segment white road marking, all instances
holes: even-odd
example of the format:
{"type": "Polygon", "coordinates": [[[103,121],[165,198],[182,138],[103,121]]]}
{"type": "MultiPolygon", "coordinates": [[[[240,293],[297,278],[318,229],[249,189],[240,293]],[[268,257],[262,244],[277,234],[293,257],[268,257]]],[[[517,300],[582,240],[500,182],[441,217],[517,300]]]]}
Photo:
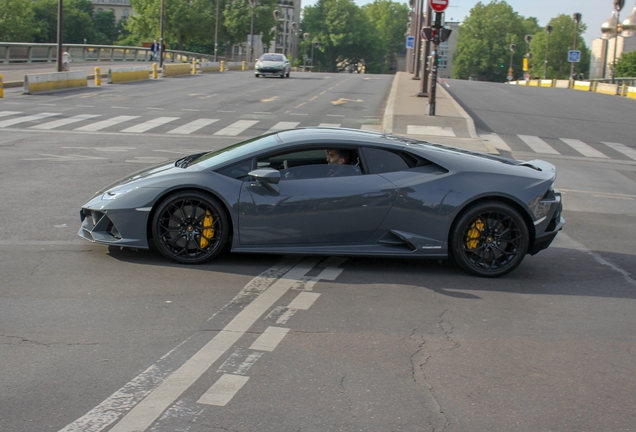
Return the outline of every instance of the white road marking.
{"type": "Polygon", "coordinates": [[[61,119],[37,125],[30,127],[33,129],[48,130],[63,126],[74,123],[94,118],[100,115],[86,114],[82,114],[64,119],[61,119]]]}
{"type": "Polygon", "coordinates": [[[517,135],[520,139],[526,143],[533,151],[537,153],[548,154],[561,154],[553,148],[540,138],[536,136],[517,135]]]}
{"type": "Polygon", "coordinates": [[[218,369],[217,372],[244,375],[258,359],[264,353],[262,352],[251,351],[245,348],[239,348],[228,357],[218,369]]]}
{"type": "Polygon", "coordinates": [[[199,119],[194,121],[193,121],[174,129],[166,133],[170,134],[190,134],[202,128],[218,121],[220,119],[199,119]]]}
{"type": "Polygon", "coordinates": [[[27,122],[34,121],[53,116],[59,115],[59,113],[41,113],[32,115],[21,117],[0,121],[0,128],[3,127],[12,126],[16,124],[27,122]]]}
{"type": "Polygon", "coordinates": [[[499,150],[507,151],[508,152],[512,152],[511,148],[508,145],[500,136],[494,133],[486,134],[480,135],[480,138],[485,141],[488,141],[494,147],[499,150]]]}
{"type": "Polygon", "coordinates": [[[329,127],[338,128],[342,125],[341,124],[331,123],[323,123],[319,124],[319,127],[329,127]]]}
{"type": "Polygon", "coordinates": [[[302,277],[319,261],[317,257],[306,258],[279,279],[248,305],[209,342],[127,414],[109,431],[111,432],[145,431],[161,414],[170,405],[218,360],[265,312],[289,290],[295,281],[302,277]]]}
{"type": "Polygon", "coordinates": [[[179,117],[159,117],[125,129],[120,132],[126,133],[141,133],[179,119],[179,117]]]}
{"type": "Polygon", "coordinates": [[[439,136],[456,137],[452,127],[427,126],[411,125],[407,125],[407,135],[418,135],[439,136]]]}
{"type": "Polygon", "coordinates": [[[268,130],[267,133],[275,132],[281,130],[292,129],[296,127],[301,123],[299,122],[278,122],[278,123],[268,130]]]}
{"type": "Polygon", "coordinates": [[[197,402],[203,404],[218,406],[225,406],[246,383],[250,379],[247,376],[224,374],[197,402]]]}
{"type": "Polygon", "coordinates": [[[586,157],[599,158],[607,158],[609,157],[580,140],[574,139],[561,138],[560,140],[574,149],[586,157]]]}
{"type": "Polygon", "coordinates": [[[240,120],[218,131],[213,135],[230,136],[236,136],[238,135],[250,127],[258,123],[258,121],[252,120],[240,120]]]}
{"type": "Polygon", "coordinates": [[[119,116],[106,120],[97,122],[84,126],[74,129],[76,131],[99,131],[106,128],[128,121],[138,118],[140,116],[119,116]]]}
{"type": "Polygon", "coordinates": [[[308,310],[311,306],[317,299],[321,295],[317,293],[305,292],[301,292],[288,306],[289,309],[304,310],[308,310]]]}
{"type": "Polygon", "coordinates": [[[617,151],[621,153],[634,160],[636,160],[636,150],[625,145],[624,144],[608,142],[604,142],[602,143],[617,151]]]}
{"type": "Polygon", "coordinates": [[[260,335],[249,348],[253,350],[264,351],[270,352],[274,350],[282,340],[289,331],[289,328],[284,328],[271,326],[266,329],[264,333],[260,335]]]}
{"type": "Polygon", "coordinates": [[[5,111],[0,111],[0,117],[3,117],[17,114],[21,114],[21,112],[5,111]]]}

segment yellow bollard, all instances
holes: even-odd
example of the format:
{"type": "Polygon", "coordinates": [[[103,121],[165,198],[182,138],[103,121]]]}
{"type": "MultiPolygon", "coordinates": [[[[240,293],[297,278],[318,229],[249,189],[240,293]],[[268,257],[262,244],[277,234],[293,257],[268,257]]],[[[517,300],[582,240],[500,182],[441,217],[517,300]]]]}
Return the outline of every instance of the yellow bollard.
{"type": "Polygon", "coordinates": [[[246,69],[246,62],[244,59],[242,62],[242,71],[245,71],[246,69]]]}
{"type": "Polygon", "coordinates": [[[101,84],[101,74],[100,69],[99,67],[95,67],[94,70],[94,82],[96,86],[100,86],[101,84]]]}
{"type": "Polygon", "coordinates": [[[220,63],[220,72],[224,72],[225,70],[225,64],[224,60],[221,60],[220,63]]]}
{"type": "Polygon", "coordinates": [[[3,98],[3,77],[1,73],[0,76],[0,98],[3,98]]]}
{"type": "Polygon", "coordinates": [[[192,62],[192,74],[197,74],[196,59],[193,59],[192,62]]]}
{"type": "Polygon", "coordinates": [[[152,68],[152,77],[153,79],[157,79],[157,63],[153,63],[152,68]]]}

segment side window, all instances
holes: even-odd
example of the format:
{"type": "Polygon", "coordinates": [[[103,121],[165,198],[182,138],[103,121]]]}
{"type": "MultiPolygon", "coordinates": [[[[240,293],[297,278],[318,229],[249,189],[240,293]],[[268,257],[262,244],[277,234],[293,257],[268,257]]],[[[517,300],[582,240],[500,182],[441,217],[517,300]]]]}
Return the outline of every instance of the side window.
{"type": "Polygon", "coordinates": [[[220,169],[217,172],[220,174],[236,179],[241,180],[245,180],[249,177],[248,174],[251,170],[252,163],[252,159],[248,159],[243,161],[242,161],[220,169]]]}
{"type": "MultiPolygon", "coordinates": [[[[360,175],[361,171],[359,167],[354,164],[328,164],[329,149],[322,148],[318,149],[306,150],[268,156],[258,159],[257,164],[257,168],[272,168],[281,171],[281,180],[308,179],[360,175]]],[[[357,160],[357,152],[350,150],[350,153],[355,156],[354,160],[357,160]]]]}
{"type": "Polygon", "coordinates": [[[364,150],[365,161],[367,165],[369,172],[376,174],[390,172],[401,171],[409,169],[411,166],[403,157],[396,153],[380,149],[368,148],[364,150]]]}

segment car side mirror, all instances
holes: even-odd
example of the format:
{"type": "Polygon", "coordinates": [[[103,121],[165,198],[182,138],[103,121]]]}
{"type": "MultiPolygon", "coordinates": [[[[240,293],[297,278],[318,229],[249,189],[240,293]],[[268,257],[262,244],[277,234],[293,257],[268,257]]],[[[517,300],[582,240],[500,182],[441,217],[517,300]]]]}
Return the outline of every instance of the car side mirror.
{"type": "Polygon", "coordinates": [[[269,168],[262,168],[260,169],[252,170],[247,174],[253,177],[258,181],[262,183],[269,184],[278,184],[280,180],[281,176],[279,171],[275,169],[269,168]]]}

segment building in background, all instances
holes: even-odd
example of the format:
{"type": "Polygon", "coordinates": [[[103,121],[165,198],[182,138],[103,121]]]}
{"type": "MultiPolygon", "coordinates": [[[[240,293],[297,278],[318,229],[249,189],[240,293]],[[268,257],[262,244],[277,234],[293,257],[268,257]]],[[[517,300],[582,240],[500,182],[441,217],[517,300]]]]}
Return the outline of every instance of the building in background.
{"type": "Polygon", "coordinates": [[[447,41],[439,43],[437,57],[439,58],[438,71],[438,78],[451,78],[454,64],[453,59],[457,49],[457,45],[460,22],[447,22],[443,25],[447,28],[452,30],[452,33],[447,41]]]}
{"type": "Polygon", "coordinates": [[[593,41],[591,51],[589,79],[606,79],[611,77],[611,69],[614,59],[614,50],[616,47],[616,61],[618,61],[624,53],[636,51],[636,37],[627,38],[619,36],[609,39],[598,38],[593,41]]]}
{"type": "Polygon", "coordinates": [[[114,12],[115,17],[115,21],[118,22],[122,19],[126,19],[133,13],[133,9],[128,0],[92,0],[94,7],[94,11],[97,12],[107,11],[110,10],[114,12]]]}

